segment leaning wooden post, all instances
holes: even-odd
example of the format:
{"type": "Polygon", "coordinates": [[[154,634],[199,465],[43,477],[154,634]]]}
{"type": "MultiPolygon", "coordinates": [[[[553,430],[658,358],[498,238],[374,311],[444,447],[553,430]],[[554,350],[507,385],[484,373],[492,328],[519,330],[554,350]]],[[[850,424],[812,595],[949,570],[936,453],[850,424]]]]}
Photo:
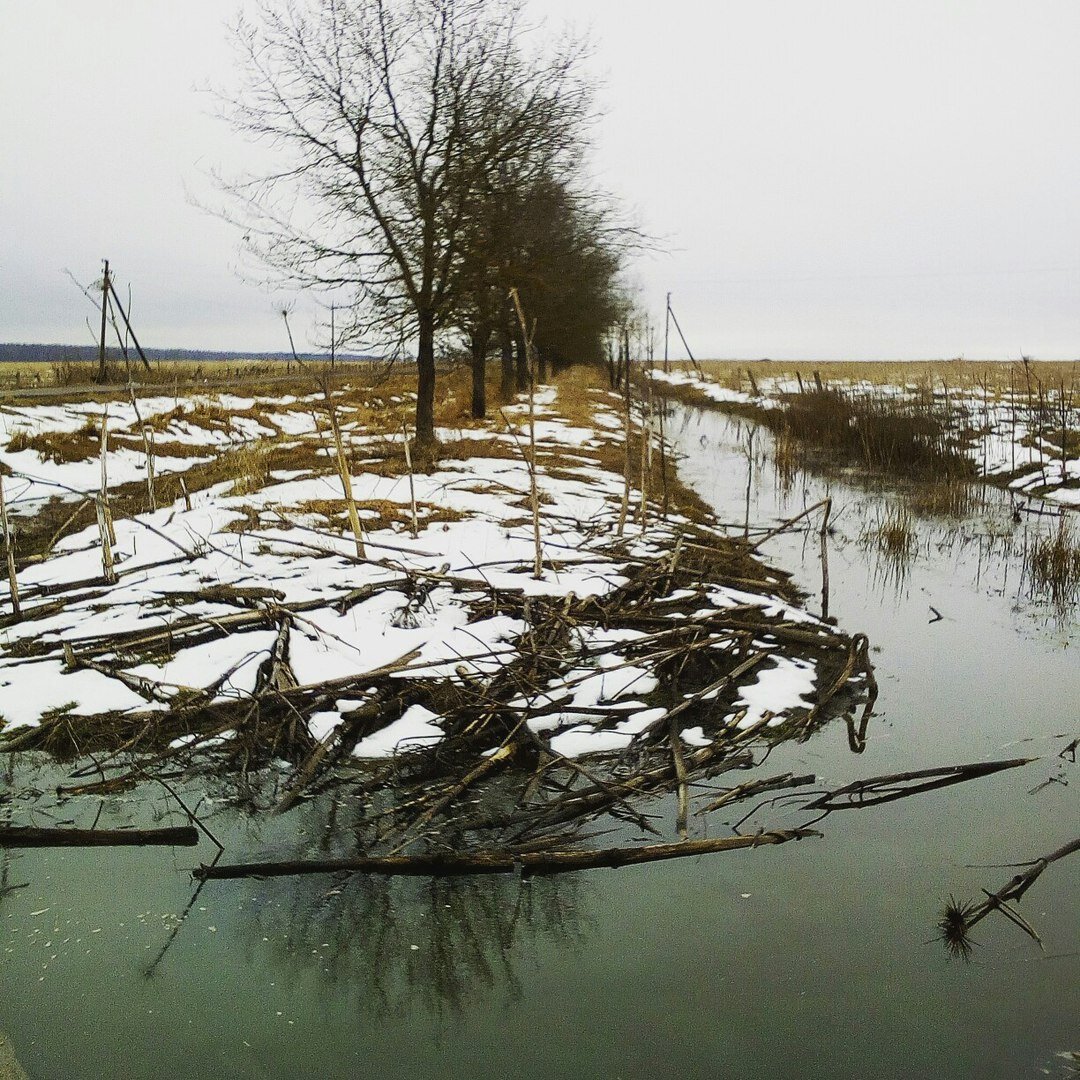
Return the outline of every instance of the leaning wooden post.
{"type": "Polygon", "coordinates": [[[22,617],[14,555],[7,509],[4,492],[3,477],[0,473],[0,529],[2,529],[6,557],[10,596],[14,617],[18,620],[22,617]]]}
{"type": "Polygon", "coordinates": [[[332,434],[334,441],[339,474],[347,507],[350,524],[354,536],[357,558],[366,558],[366,554],[361,525],[352,486],[352,482],[341,433],[336,416],[336,409],[327,385],[324,389],[327,409],[332,434]]]}
{"type": "Polygon", "coordinates": [[[538,483],[537,478],[535,424],[535,405],[536,367],[533,352],[533,335],[528,334],[524,314],[516,287],[512,287],[510,291],[525,343],[525,350],[528,367],[529,383],[528,387],[529,447],[528,469],[530,480],[530,497],[534,537],[534,579],[538,580],[542,578],[543,561],[540,528],[538,483]]]}

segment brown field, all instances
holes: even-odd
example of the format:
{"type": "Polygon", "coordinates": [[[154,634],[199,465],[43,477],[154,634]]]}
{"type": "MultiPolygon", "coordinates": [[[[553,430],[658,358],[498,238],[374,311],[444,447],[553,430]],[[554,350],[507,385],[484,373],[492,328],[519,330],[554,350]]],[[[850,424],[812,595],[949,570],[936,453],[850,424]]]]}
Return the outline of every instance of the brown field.
{"type": "MultiPolygon", "coordinates": [[[[897,385],[912,385],[942,390],[981,388],[992,393],[1024,390],[1029,380],[1033,386],[1058,387],[1063,384],[1067,389],[1075,383],[1080,375],[1080,360],[1033,361],[970,361],[950,359],[917,361],[764,361],[706,360],[699,363],[708,376],[733,389],[750,389],[750,379],[801,378],[806,386],[814,386],[814,374],[818,374],[824,384],[845,384],[867,382],[880,386],[897,385]]],[[[680,361],[671,365],[680,369],[691,368],[690,361],[680,361]]]]}

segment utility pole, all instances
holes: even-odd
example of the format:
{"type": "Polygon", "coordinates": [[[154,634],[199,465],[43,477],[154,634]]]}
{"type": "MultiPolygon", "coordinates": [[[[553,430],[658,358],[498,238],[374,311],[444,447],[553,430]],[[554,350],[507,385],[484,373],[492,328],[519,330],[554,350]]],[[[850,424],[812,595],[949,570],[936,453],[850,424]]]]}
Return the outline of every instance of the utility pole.
{"type": "Polygon", "coordinates": [[[109,269],[109,261],[104,259],[104,273],[102,289],[101,315],[99,349],[99,356],[98,383],[104,383],[107,377],[106,354],[106,337],[107,311],[111,285],[109,269]]]}
{"type": "Polygon", "coordinates": [[[666,298],[665,328],[664,351],[664,368],[665,374],[669,372],[669,332],[671,312],[671,306],[670,301],[672,292],[668,292],[666,298]]]}

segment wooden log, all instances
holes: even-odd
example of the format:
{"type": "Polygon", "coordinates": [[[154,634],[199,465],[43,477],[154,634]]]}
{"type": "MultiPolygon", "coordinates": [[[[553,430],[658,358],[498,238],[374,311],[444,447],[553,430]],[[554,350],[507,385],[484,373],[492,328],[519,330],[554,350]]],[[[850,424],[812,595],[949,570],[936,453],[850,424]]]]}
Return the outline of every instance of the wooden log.
{"type": "Polygon", "coordinates": [[[763,832],[754,835],[699,839],[662,844],[592,850],[530,851],[481,851],[457,854],[398,855],[199,866],[192,873],[197,880],[290,876],[331,873],[360,873],[390,876],[452,876],[511,873],[520,867],[523,875],[547,875],[596,868],[611,868],[784,843],[822,834],[809,828],[763,832]]]}
{"type": "Polygon", "coordinates": [[[58,847],[127,846],[163,845],[168,846],[195,846],[198,842],[198,830],[193,826],[185,826],[150,829],[120,829],[116,830],[61,828],[41,828],[6,826],[0,828],[0,848],[24,847],[29,848],[58,847]]]}

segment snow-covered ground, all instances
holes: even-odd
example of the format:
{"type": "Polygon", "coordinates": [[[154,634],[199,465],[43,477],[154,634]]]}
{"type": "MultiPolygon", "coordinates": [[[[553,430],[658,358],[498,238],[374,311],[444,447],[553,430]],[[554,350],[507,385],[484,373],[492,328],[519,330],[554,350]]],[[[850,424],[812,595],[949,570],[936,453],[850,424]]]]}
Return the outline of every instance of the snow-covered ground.
{"type": "MultiPolygon", "coordinates": [[[[450,460],[410,480],[354,466],[351,481],[362,519],[383,521],[366,533],[363,558],[346,524],[341,482],[336,473],[303,469],[277,472],[255,493],[235,494],[229,481],[192,493],[190,509],[182,501],[115,522],[115,585],[102,582],[102,544],[96,524],[62,539],[45,560],[19,571],[23,619],[15,620],[6,586],[0,586],[0,711],[7,735],[52,716],[151,715],[193,700],[244,702],[257,694],[271,658],[283,646],[292,677],[302,687],[339,680],[347,689],[303,719],[313,739],[327,741],[369,698],[364,678],[391,670],[401,679],[490,680],[518,655],[530,597],[561,598],[569,605],[625,587],[633,568],[667,561],[684,518],[626,524],[621,541],[613,545],[624,491],[623,476],[604,470],[588,451],[624,440],[617,399],[598,401],[595,427],[573,426],[560,416],[556,390],[545,386],[537,396],[542,575],[532,576],[535,542],[528,506],[529,469],[517,450],[527,439],[524,403],[506,410],[518,430],[509,433],[501,418],[484,430],[440,431],[442,439],[497,438],[514,453],[450,460]],[[488,602],[502,590],[524,596],[525,614],[509,615],[488,602]],[[401,508],[391,526],[367,507],[375,504],[401,508]],[[414,537],[406,521],[415,496],[420,527],[414,537]],[[340,507],[330,525],[311,505],[340,507]]],[[[658,686],[654,671],[628,653],[649,635],[639,630],[581,625],[575,632],[575,661],[539,694],[524,694],[517,703],[533,731],[563,757],[624,750],[671,711],[649,699],[658,686]]],[[[154,417],[176,414],[157,436],[207,451],[275,439],[327,441],[315,400],[222,397],[180,402],[162,398],[108,408],[112,433],[133,432],[154,417]],[[184,419],[206,405],[240,415],[214,428],[184,419]]],[[[94,491],[101,482],[98,461],[49,462],[32,450],[2,450],[18,429],[31,434],[77,431],[105,409],[101,405],[13,407],[0,412],[0,460],[14,472],[4,482],[15,511],[27,512],[54,490],[94,491]]],[[[727,730],[806,717],[818,682],[813,661],[786,657],[778,643],[758,640],[753,645],[773,652],[744,677],[732,703],[716,708],[706,730],[687,716],[684,743],[699,747],[727,730]]],[[[670,615],[671,624],[740,610],[833,633],[787,600],[712,584],[684,591],[698,610],[670,615]]],[[[439,743],[444,717],[415,704],[351,749],[356,758],[381,758],[439,743]]],[[[124,449],[109,454],[110,484],[140,477],[139,451],[124,449]]],[[[387,441],[360,428],[344,406],[339,419],[350,449],[387,441]]],[[[718,631],[709,645],[723,651],[746,645],[718,631]]],[[[667,599],[679,600],[679,586],[669,583],[667,599]]]]}

